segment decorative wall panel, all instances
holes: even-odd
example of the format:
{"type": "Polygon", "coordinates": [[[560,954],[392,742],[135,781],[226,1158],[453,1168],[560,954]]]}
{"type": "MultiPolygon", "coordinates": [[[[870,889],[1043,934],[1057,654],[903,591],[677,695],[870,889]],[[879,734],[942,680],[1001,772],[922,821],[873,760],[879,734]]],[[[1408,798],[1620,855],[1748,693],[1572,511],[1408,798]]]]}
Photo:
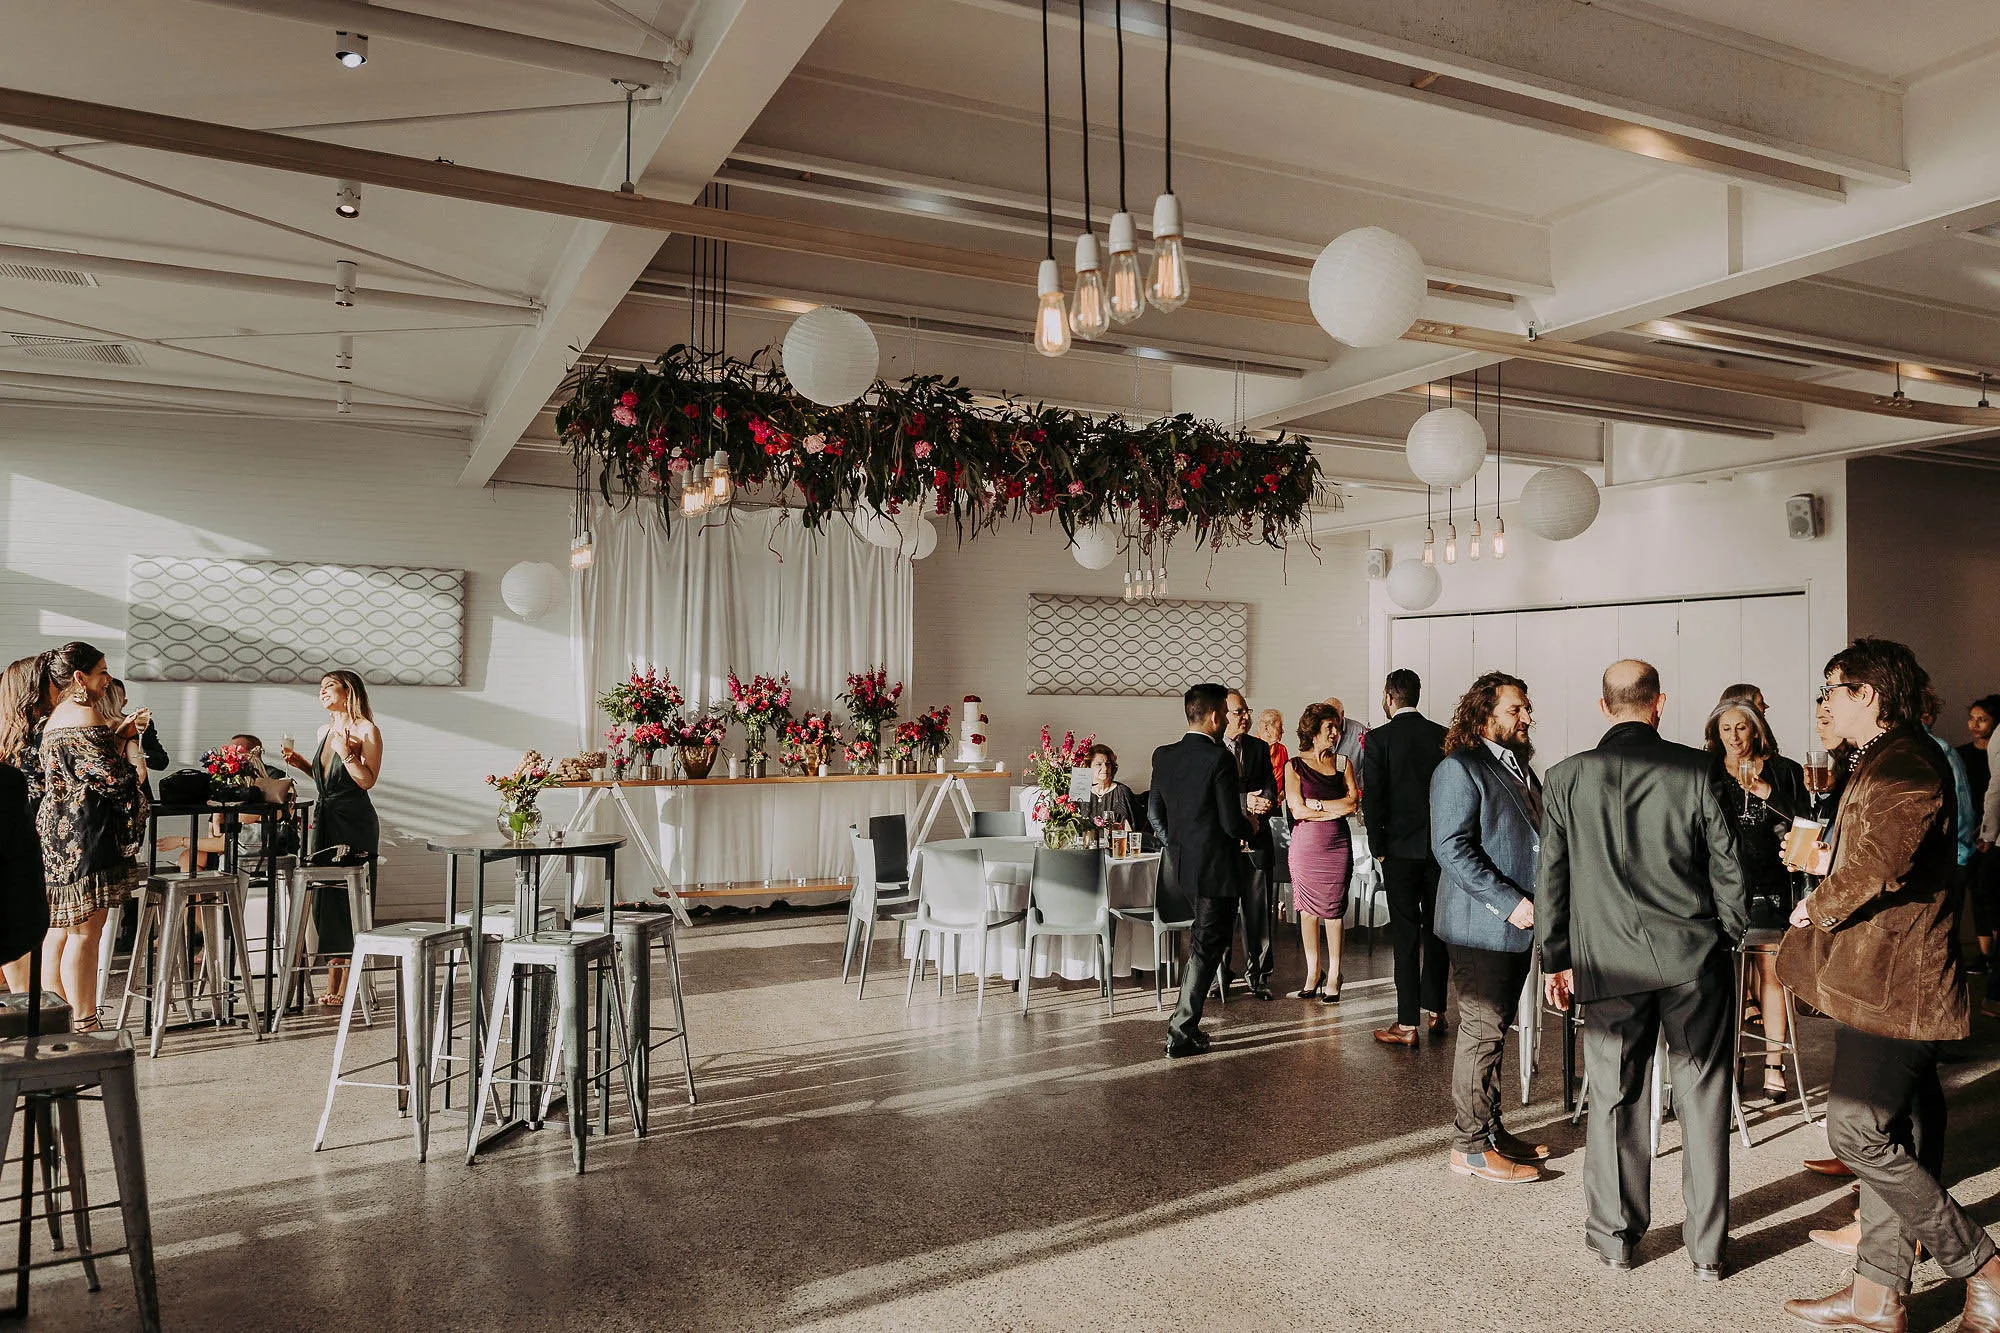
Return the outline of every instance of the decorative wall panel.
{"type": "Polygon", "coordinates": [[[325,670],[342,667],[357,672],[367,684],[458,686],[463,683],[464,572],[451,570],[133,556],[128,564],[128,678],[138,680],[286,683],[316,682],[325,670]]]}
{"type": "Polygon", "coordinates": [[[1029,600],[1028,685],[1030,694],[1122,696],[1180,696],[1192,683],[1213,682],[1245,688],[1249,609],[1245,603],[1193,600],[1125,601],[1119,598],[1032,593],[1029,600]]]}

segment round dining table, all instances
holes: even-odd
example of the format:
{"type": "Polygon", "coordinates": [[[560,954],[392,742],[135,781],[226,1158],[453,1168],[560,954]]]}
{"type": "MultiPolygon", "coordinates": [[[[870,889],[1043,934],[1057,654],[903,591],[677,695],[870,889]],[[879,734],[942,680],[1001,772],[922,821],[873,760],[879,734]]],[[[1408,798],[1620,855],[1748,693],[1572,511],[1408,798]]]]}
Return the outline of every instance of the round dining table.
{"type": "MultiPolygon", "coordinates": [[[[1033,835],[943,839],[926,842],[913,850],[911,889],[921,895],[925,854],[932,851],[971,850],[981,854],[994,910],[1017,911],[1026,907],[1034,857],[1041,840],[1033,835]]],[[[1143,906],[1152,902],[1160,866],[1160,853],[1145,853],[1123,857],[1105,857],[1107,898],[1112,907],[1143,906]]],[[[1095,944],[1086,936],[1038,938],[1030,972],[1035,979],[1056,975],[1074,982],[1096,978],[1095,944]]],[[[1127,976],[1135,970],[1152,971],[1152,932],[1143,923],[1114,919],[1112,976],[1127,976]]],[[[1020,922],[995,932],[987,951],[988,974],[1012,981],[1020,978],[1025,928],[1020,922]]],[[[976,966],[976,950],[967,946],[957,950],[956,969],[971,976],[976,966]]],[[[931,962],[938,962],[948,940],[932,934],[927,940],[924,953],[931,962]]],[[[905,932],[904,959],[915,956],[915,933],[905,932]]]]}

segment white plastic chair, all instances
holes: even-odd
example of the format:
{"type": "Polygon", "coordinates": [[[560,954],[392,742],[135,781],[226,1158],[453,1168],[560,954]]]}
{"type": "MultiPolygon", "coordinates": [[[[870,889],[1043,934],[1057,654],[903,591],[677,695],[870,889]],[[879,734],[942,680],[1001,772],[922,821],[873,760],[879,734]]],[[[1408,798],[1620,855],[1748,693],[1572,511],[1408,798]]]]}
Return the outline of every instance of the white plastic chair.
{"type": "Polygon", "coordinates": [[[1025,910],[994,910],[984,871],[983,856],[976,850],[918,849],[924,863],[917,909],[912,925],[916,933],[916,946],[911,960],[906,1006],[910,1004],[927,934],[953,938],[955,957],[958,940],[971,936],[976,942],[975,961],[978,977],[978,1001],[975,1013],[983,1015],[983,995],[986,976],[987,940],[994,931],[1006,928],[1026,918],[1025,910]]]}
{"type": "Polygon", "coordinates": [[[898,936],[900,941],[904,925],[916,917],[916,894],[907,882],[885,885],[877,882],[874,842],[855,825],[848,827],[854,864],[854,886],[850,896],[842,976],[843,984],[849,978],[858,940],[860,949],[860,983],[856,993],[858,1001],[864,992],[874,925],[878,920],[894,920],[899,923],[898,936]]]}
{"type": "Polygon", "coordinates": [[[1098,978],[1110,1013],[1112,920],[1109,914],[1102,855],[1096,850],[1059,850],[1036,848],[1025,919],[1021,974],[1021,1009],[1024,1017],[1029,1006],[1034,941],[1038,938],[1089,937],[1094,939],[1098,978]]]}

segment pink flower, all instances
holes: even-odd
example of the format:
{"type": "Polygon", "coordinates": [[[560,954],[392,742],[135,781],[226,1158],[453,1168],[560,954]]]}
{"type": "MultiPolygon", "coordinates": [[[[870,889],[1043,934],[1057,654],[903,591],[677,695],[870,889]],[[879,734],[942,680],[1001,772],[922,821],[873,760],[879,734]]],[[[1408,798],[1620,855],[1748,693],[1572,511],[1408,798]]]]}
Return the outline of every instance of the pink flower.
{"type": "Polygon", "coordinates": [[[928,457],[932,451],[932,446],[928,440],[918,440],[913,447],[914,456],[920,459],[928,457]]]}
{"type": "Polygon", "coordinates": [[[632,427],[637,425],[637,415],[631,407],[622,403],[613,408],[611,415],[615,424],[624,427],[632,427]]]}
{"type": "Polygon", "coordinates": [[[677,473],[687,471],[690,465],[689,460],[684,457],[675,457],[670,461],[669,466],[670,470],[677,473]]]}
{"type": "Polygon", "coordinates": [[[815,433],[807,436],[804,443],[805,452],[810,455],[818,455],[827,448],[827,442],[825,436],[819,433],[815,433]]]}
{"type": "Polygon", "coordinates": [[[1068,493],[1074,496],[1079,496],[1085,494],[1085,485],[1079,480],[1073,480],[1067,487],[1068,493]]]}

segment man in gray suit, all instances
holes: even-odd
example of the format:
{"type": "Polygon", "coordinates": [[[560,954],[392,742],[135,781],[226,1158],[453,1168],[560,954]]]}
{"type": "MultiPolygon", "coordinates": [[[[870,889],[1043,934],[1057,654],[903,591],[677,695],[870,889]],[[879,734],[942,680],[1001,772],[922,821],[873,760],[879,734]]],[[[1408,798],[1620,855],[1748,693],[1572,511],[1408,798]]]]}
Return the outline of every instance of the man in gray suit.
{"type": "Polygon", "coordinates": [[[1671,1061],[1676,1113],[1683,1127],[1684,1241],[1698,1281],[1720,1280],[1727,1236],[1733,983],[1730,952],[1747,927],[1747,892],[1732,821],[1710,786],[1707,755],[1664,740],[1657,731],[1665,700],[1656,668],[1641,661],[1615,662],[1604,674],[1600,708],[1612,725],[1594,750],[1571,756],[1548,773],[1536,909],[1547,1000],[1562,1009],[1574,999],[1584,1004],[1584,1051],[1590,1109],[1585,1161],[1586,1241],[1608,1267],[1625,1269],[1650,1222],[1649,1063],[1663,1029],[1671,1061]]]}
{"type": "Polygon", "coordinates": [[[1430,841],[1440,874],[1432,930],[1450,951],[1454,991],[1460,1014],[1453,1078],[1456,1135],[1448,1165],[1453,1172],[1496,1183],[1522,1183],[1540,1178],[1539,1162],[1549,1157],[1549,1148],[1517,1139],[1501,1125],[1501,1066],[1506,1033],[1518,1009],[1530,970],[1535,914],[1534,890],[1542,813],[1541,784],[1532,770],[1531,709],[1525,682],[1506,673],[1490,672],[1477,679],[1457,705],[1444,743],[1445,754],[1430,780],[1430,841]]]}

